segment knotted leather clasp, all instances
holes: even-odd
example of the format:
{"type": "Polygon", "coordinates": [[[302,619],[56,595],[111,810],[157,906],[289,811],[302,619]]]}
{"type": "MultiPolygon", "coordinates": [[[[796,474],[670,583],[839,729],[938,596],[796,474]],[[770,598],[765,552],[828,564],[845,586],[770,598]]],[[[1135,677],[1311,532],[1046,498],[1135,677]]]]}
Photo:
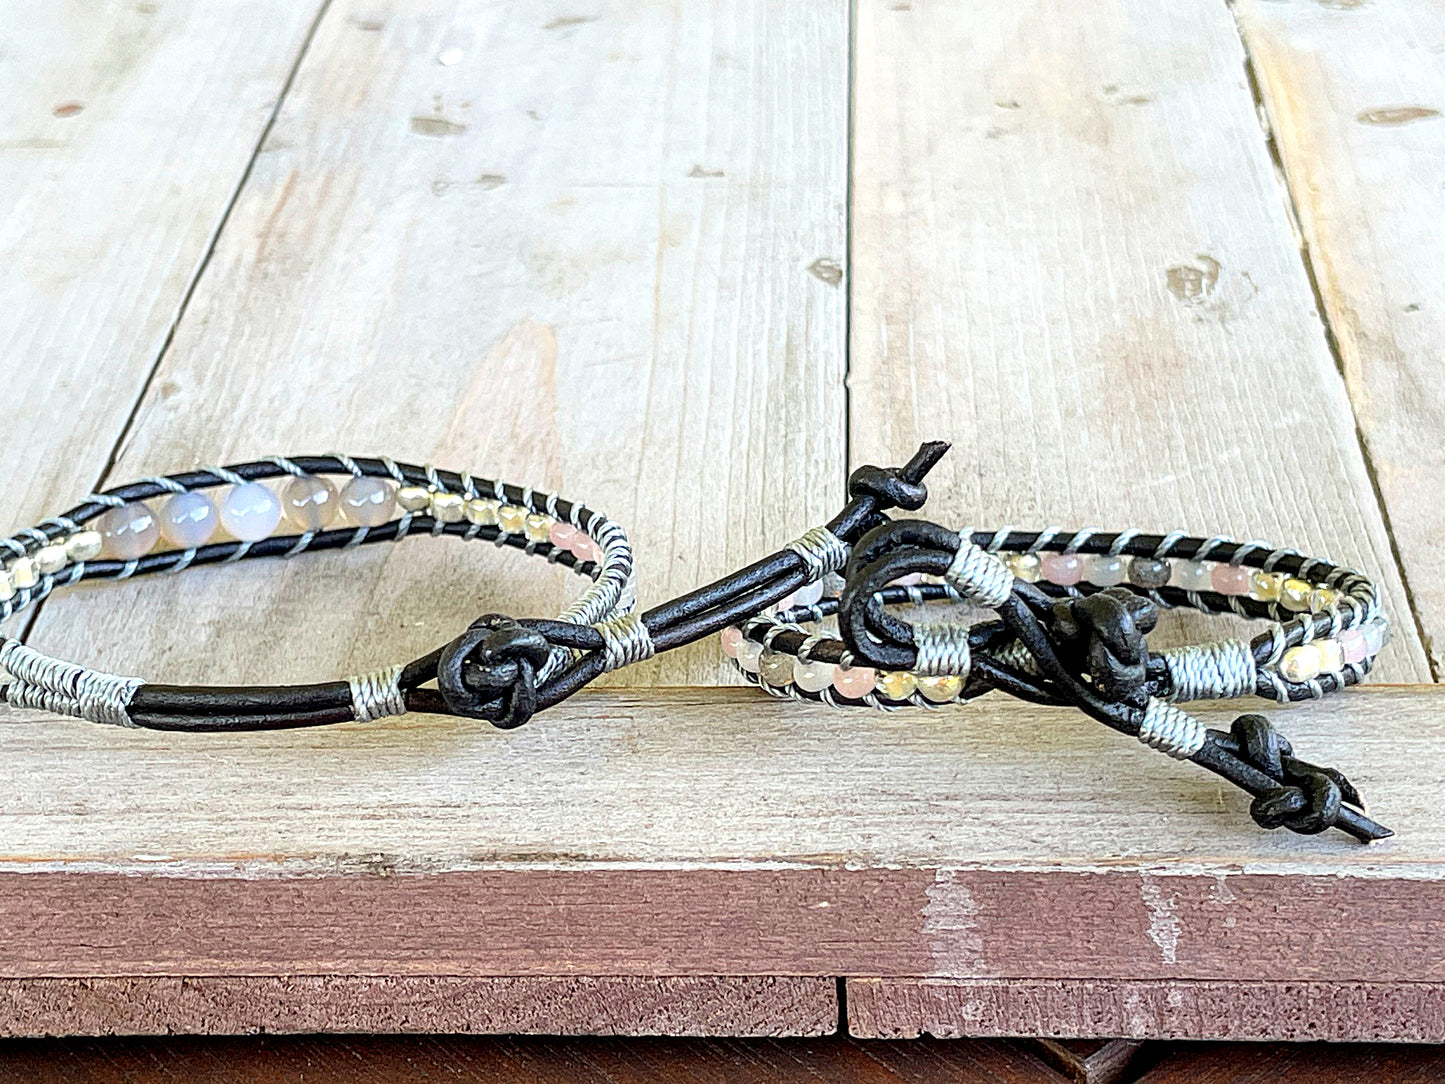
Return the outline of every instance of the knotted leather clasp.
{"type": "Polygon", "coordinates": [[[505,615],[487,614],[474,621],[463,634],[443,648],[437,662],[437,686],[449,709],[458,715],[489,720],[498,728],[509,729],[524,725],[536,711],[537,675],[550,657],[551,648],[544,635],[505,615]]]}
{"type": "Polygon", "coordinates": [[[1147,701],[1147,666],[1149,654],[1145,636],[1157,626],[1158,610],[1153,602],[1122,587],[1111,587],[1091,595],[1058,600],[1052,607],[1049,632],[1060,660],[1074,673],[1087,675],[1096,691],[1105,698],[1142,708],[1147,701]]]}
{"type": "Polygon", "coordinates": [[[1261,715],[1247,714],[1235,719],[1230,732],[1238,746],[1240,757],[1281,785],[1257,796],[1251,804],[1250,815],[1255,822],[1265,829],[1285,827],[1302,834],[1318,834],[1336,825],[1343,802],[1363,810],[1363,802],[1353,785],[1337,770],[1309,764],[1294,757],[1291,743],[1261,715]]]}

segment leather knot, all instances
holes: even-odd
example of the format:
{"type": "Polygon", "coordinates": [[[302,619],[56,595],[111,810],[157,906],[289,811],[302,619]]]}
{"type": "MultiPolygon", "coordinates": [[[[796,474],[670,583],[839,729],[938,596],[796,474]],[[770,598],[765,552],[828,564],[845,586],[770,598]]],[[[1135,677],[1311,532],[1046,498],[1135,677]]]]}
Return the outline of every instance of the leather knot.
{"type": "Polygon", "coordinates": [[[1088,596],[1058,600],[1052,607],[1050,629],[1061,662],[1075,673],[1086,674],[1099,694],[1108,699],[1138,707],[1147,701],[1147,667],[1149,655],[1145,637],[1158,623],[1158,609],[1151,601],[1120,587],[1112,587],[1088,596]]]}
{"type": "Polygon", "coordinates": [[[893,507],[914,511],[922,507],[928,497],[924,483],[908,481],[897,468],[884,468],[864,464],[851,473],[848,483],[849,497],[871,496],[877,501],[880,510],[893,507]]]}
{"type": "Polygon", "coordinates": [[[497,728],[510,729],[526,723],[536,710],[536,676],[549,657],[552,649],[544,636],[505,615],[489,614],[476,619],[463,634],[444,647],[437,662],[437,685],[449,709],[457,715],[490,720],[497,728]]]}
{"type": "Polygon", "coordinates": [[[1342,774],[1333,769],[1318,767],[1296,759],[1289,741],[1262,716],[1248,713],[1237,718],[1231,726],[1231,735],[1239,747],[1241,758],[1280,783],[1278,787],[1257,796],[1251,805],[1250,814],[1254,822],[1267,829],[1285,827],[1302,834],[1318,834],[1335,825],[1344,802],[1359,807],[1362,803],[1357,791],[1342,774]]]}

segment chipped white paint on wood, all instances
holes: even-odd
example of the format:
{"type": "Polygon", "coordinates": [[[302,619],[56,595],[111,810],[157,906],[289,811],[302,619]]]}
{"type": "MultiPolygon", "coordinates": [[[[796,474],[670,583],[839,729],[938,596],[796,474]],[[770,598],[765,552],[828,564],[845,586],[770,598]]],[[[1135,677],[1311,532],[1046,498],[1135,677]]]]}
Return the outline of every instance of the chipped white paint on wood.
{"type": "Polygon", "coordinates": [[[5,533],[62,510],[98,481],[284,84],[317,5],[286,0],[229,0],[205,5],[113,3],[81,6],[5,0],[0,9],[6,39],[0,55],[0,362],[6,409],[3,444],[6,466],[0,485],[5,533]]]}
{"type": "Polygon", "coordinates": [[[1445,390],[1440,379],[1445,360],[1445,6],[1440,0],[1374,0],[1367,4],[1245,1],[1236,8],[1254,65],[1360,426],[1437,672],[1445,661],[1445,592],[1439,572],[1445,517],[1438,495],[1445,489],[1445,390]]]}
{"type": "Polygon", "coordinates": [[[1430,680],[1355,435],[1354,418],[1326,342],[1246,80],[1243,49],[1223,3],[1160,5],[1141,0],[945,3],[860,0],[856,56],[850,450],[854,463],[891,460],[922,438],[950,438],[956,447],[930,480],[931,511],[951,525],[1095,525],[1261,537],[1359,565],[1379,581],[1397,633],[1376,674],[1377,680],[1430,680]]]}
{"type": "MultiPolygon", "coordinates": [[[[635,544],[644,608],[748,563],[832,515],[842,502],[844,289],[836,269],[844,250],[848,14],[832,1],[592,6],[581,18],[573,5],[338,1],[330,7],[111,477],[279,452],[374,451],[504,478],[581,499],[624,525],[635,544]]],[[[216,683],[326,680],[422,654],[453,637],[481,612],[550,616],[580,588],[566,572],[493,547],[422,539],[288,564],[231,565],[54,600],[37,624],[37,646],[155,680],[216,683]]],[[[734,679],[713,641],[620,674],[623,683],[708,684],[734,679]]]]}

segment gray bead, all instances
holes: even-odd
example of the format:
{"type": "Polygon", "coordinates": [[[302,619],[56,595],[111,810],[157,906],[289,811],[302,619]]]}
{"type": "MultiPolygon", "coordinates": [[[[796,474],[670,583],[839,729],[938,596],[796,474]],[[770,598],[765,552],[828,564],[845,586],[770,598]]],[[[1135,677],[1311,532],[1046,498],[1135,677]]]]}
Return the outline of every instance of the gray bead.
{"type": "Polygon", "coordinates": [[[1171,566],[1169,561],[1148,557],[1136,557],[1130,559],[1128,572],[1129,582],[1135,586],[1147,589],[1157,589],[1168,584],[1171,574],[1171,566]]]}

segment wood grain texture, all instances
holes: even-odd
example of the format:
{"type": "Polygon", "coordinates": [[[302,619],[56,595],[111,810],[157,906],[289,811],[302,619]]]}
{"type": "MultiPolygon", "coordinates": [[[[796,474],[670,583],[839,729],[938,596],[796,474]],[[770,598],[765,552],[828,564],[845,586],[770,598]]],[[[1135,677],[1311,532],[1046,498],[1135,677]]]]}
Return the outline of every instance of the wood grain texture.
{"type": "Polygon", "coordinates": [[[225,0],[207,5],[107,3],[74,7],[7,0],[0,7],[6,38],[0,61],[0,267],[0,377],[7,403],[4,444],[7,467],[0,485],[7,531],[62,510],[66,497],[83,495],[100,478],[274,107],[319,4],[284,0],[225,0]]]}
{"type": "Polygon", "coordinates": [[[592,693],[514,733],[436,716],[279,734],[176,737],[33,719],[0,727],[14,781],[1,800],[0,973],[8,977],[176,975],[778,975],[1445,983],[1438,916],[1445,912],[1444,842],[1430,753],[1443,738],[1439,695],[1427,688],[1364,690],[1286,714],[1285,728],[1306,755],[1325,748],[1375,801],[1374,811],[1401,834],[1378,847],[1259,831],[1245,817],[1246,798],[1190,765],[1180,765],[1064,711],[850,714],[779,703],[739,690],[592,693]]]}
{"type": "Polygon", "coordinates": [[[1050,0],[969,4],[862,0],[858,7],[853,201],[850,452],[854,463],[892,460],[922,437],[954,440],[955,448],[929,481],[933,514],[955,525],[1103,525],[1262,537],[1357,564],[1379,580],[1397,637],[1377,669],[1377,680],[1430,680],[1429,671],[1359,449],[1349,403],[1330,355],[1247,84],[1241,45],[1225,4],[1159,5],[1133,0],[1084,5],[1050,0]]]}
{"type": "Polygon", "coordinates": [[[268,1036],[257,1039],[168,1039],[13,1041],[0,1045],[0,1082],[102,1084],[200,1079],[210,1084],[378,1084],[404,1080],[443,1080],[466,1084],[649,1084],[661,1081],[684,1081],[690,1084],[816,1084],[819,1080],[849,1084],[1064,1084],[1064,1078],[1027,1052],[1003,1042],[919,1042],[888,1044],[839,1038],[766,1040],[485,1038],[468,1036],[400,1037],[376,1036],[268,1036]]]}
{"type": "Polygon", "coordinates": [[[838,1024],[837,983],[829,978],[781,977],[520,977],[462,978],[453,976],[369,977],[321,976],[52,979],[0,980],[0,1036],[215,1034],[336,1032],[518,1034],[804,1036],[833,1034],[838,1024]]]}
{"type": "Polygon", "coordinates": [[[1031,1044],[1046,1060],[1057,1068],[1067,1077],[1082,1084],[1116,1084],[1130,1076],[1130,1064],[1135,1062],[1142,1045],[1141,1041],[1126,1039],[1065,1039],[1037,1038],[1031,1044]]]}
{"type": "Polygon", "coordinates": [[[1445,660],[1445,592],[1436,573],[1445,536],[1445,515],[1436,496],[1445,484],[1445,453],[1439,438],[1445,423],[1445,392],[1440,385],[1441,344],[1445,336],[1445,187],[1445,3],[1377,0],[1369,4],[1261,3],[1250,0],[1235,7],[1252,59],[1341,365],[1437,673],[1445,660]]]}
{"type": "MultiPolygon", "coordinates": [[[[628,528],[638,556],[643,606],[701,584],[779,547],[837,511],[844,473],[843,288],[831,272],[844,250],[847,12],[835,2],[605,5],[453,3],[337,1],[330,7],[112,474],[115,481],[211,461],[340,448],[469,469],[585,500],[628,528]]],[[[58,598],[37,623],[34,643],[61,656],[177,682],[326,680],[419,655],[451,639],[481,612],[550,616],[580,589],[564,570],[511,553],[426,539],[295,564],[236,566],[58,598]]],[[[627,684],[708,684],[735,679],[713,642],[626,671],[627,684]]]]}
{"type": "Polygon", "coordinates": [[[1129,1036],[1137,1039],[1445,1043],[1445,982],[1253,981],[1240,977],[1229,980],[983,979],[963,981],[928,979],[849,979],[847,997],[849,1034],[867,1038],[1015,1036],[1129,1036]]]}
{"type": "Polygon", "coordinates": [[[1445,1049],[1426,1047],[1352,1046],[1311,1044],[1286,1045],[1217,1045],[1179,1048],[1138,1080],[1137,1084],[1353,1084],[1367,1080],[1372,1084],[1433,1084],[1445,1078],[1445,1049]]]}

